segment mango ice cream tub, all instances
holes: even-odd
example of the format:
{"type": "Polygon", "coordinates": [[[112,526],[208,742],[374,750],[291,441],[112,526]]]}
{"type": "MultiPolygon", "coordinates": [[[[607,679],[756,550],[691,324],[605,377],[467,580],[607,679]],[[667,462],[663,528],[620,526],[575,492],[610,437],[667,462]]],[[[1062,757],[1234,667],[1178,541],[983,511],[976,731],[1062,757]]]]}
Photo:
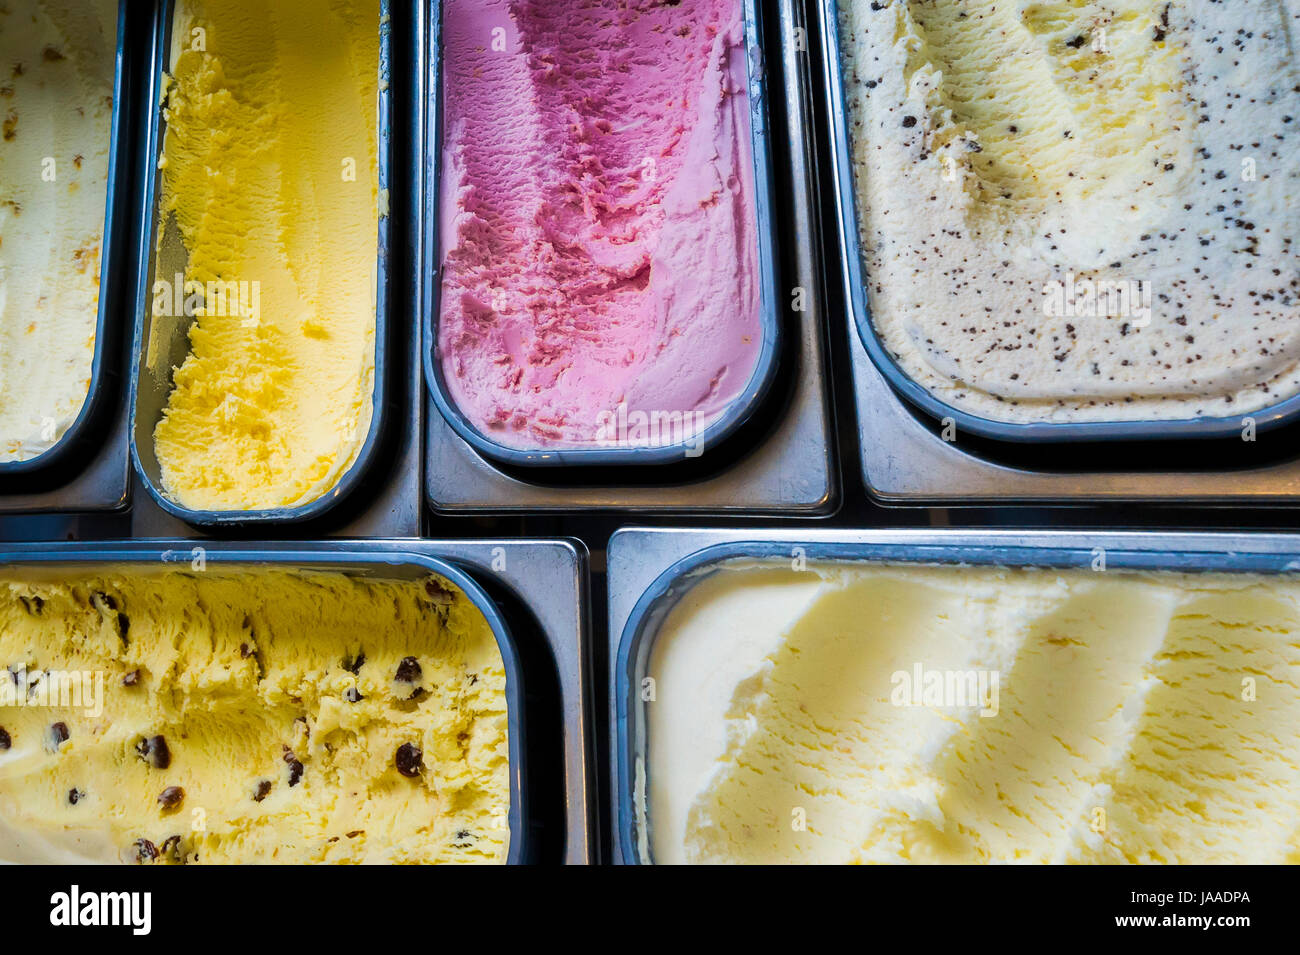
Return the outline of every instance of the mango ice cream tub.
{"type": "Polygon", "coordinates": [[[292,522],[319,516],[358,488],[381,442],[388,399],[390,117],[390,25],[386,0],[353,0],[332,5],[178,0],[163,5],[158,23],[155,87],[157,113],[144,142],[153,225],[142,255],[145,274],[137,307],[132,406],[132,449],[136,470],[149,494],[166,511],[195,525],[292,522]]]}

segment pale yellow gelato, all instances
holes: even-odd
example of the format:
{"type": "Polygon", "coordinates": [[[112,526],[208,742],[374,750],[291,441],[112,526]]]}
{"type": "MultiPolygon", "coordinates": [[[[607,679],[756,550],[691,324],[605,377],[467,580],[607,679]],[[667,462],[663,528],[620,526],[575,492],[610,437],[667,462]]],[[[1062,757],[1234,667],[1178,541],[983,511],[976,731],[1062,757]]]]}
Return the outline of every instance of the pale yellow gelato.
{"type": "Polygon", "coordinates": [[[113,0],[8,0],[0,5],[0,462],[29,460],[52,448],[80,414],[88,395],[96,344],[114,90],[117,3],[113,0]]]}
{"type": "Polygon", "coordinates": [[[868,565],[812,566],[801,572],[749,564],[727,568],[698,583],[668,615],[649,660],[655,701],[647,703],[649,749],[637,793],[648,833],[642,850],[656,862],[1059,863],[1296,863],[1300,855],[1300,580],[1279,577],[868,565]]]}
{"type": "Polygon", "coordinates": [[[373,420],[379,197],[378,174],[378,110],[381,18],[379,0],[349,0],[276,2],[181,0],[174,15],[172,71],[163,109],[167,124],[160,170],[160,214],[164,223],[174,218],[189,259],[184,275],[155,274],[153,350],[171,315],[197,314],[190,331],[190,353],[174,375],[174,387],[155,435],[164,492],[189,508],[237,511],[303,505],[328,494],[357,459],[373,420]]]}
{"type": "Polygon", "coordinates": [[[440,576],[398,581],[311,571],[227,568],[193,572],[158,567],[68,575],[8,572],[0,581],[0,667],[0,755],[0,859],[19,861],[259,863],[348,862],[412,863],[504,861],[508,853],[510,792],[505,672],[500,648],[481,611],[440,576]]]}

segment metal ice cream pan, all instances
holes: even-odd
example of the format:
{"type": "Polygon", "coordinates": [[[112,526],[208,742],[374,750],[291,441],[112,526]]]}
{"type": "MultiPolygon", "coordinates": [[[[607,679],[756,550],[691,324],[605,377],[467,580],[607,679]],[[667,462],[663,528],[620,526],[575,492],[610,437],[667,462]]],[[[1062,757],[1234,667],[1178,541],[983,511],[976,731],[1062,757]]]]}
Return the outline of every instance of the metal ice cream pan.
{"type": "Polygon", "coordinates": [[[505,613],[479,582],[457,564],[432,556],[381,549],[364,542],[324,545],[308,543],[289,545],[290,549],[273,549],[260,545],[198,545],[193,541],[139,543],[114,542],[41,545],[39,549],[14,547],[0,551],[0,570],[37,571],[46,576],[107,567],[135,569],[192,564],[200,559],[211,569],[270,568],[342,572],[354,576],[389,580],[418,579],[434,572],[458,587],[483,615],[496,638],[506,673],[510,794],[508,821],[510,840],[507,862],[514,865],[534,861],[533,834],[540,821],[530,815],[529,739],[525,705],[525,679],[520,650],[505,613]]]}
{"type": "MultiPolygon", "coordinates": [[[[144,204],[150,227],[142,229],[132,355],[133,369],[130,394],[132,460],[140,481],[157,505],[174,516],[198,526],[301,522],[323,515],[359,486],[382,441],[388,416],[388,389],[390,216],[381,209],[377,239],[375,352],[370,428],[355,461],[326,494],[307,504],[258,510],[197,510],[180,505],[165,494],[153,437],[172,390],[174,370],[182,364],[189,351],[188,333],[194,318],[176,317],[166,323],[150,361],[155,325],[152,290],[155,278],[171,282],[174,275],[184,273],[188,257],[177,230],[160,217],[157,168],[165,140],[166,126],[161,107],[163,75],[171,69],[175,51],[172,29],[176,0],[163,0],[155,26],[148,84],[152,117],[146,121],[139,156],[144,179],[144,204]]],[[[379,100],[378,105],[378,187],[382,196],[390,187],[392,94],[391,89],[391,24],[388,0],[381,0],[381,19],[374,27],[381,31],[379,100]]]]}
{"type": "Polygon", "coordinates": [[[957,408],[939,399],[902,369],[876,332],[867,300],[865,271],[859,240],[857,198],[854,186],[849,111],[846,99],[838,15],[838,0],[820,0],[821,38],[831,151],[833,196],[841,248],[841,274],[846,299],[866,353],[893,389],[910,403],[935,419],[951,418],[959,430],[998,440],[1021,442],[1137,441],[1151,439],[1183,439],[1240,437],[1244,416],[1254,420],[1256,431],[1272,429],[1292,421],[1300,412],[1300,394],[1256,411],[1229,417],[1206,416],[1171,420],[1015,423],[989,419],[957,408]]]}
{"type": "Polygon", "coordinates": [[[95,347],[87,396],[76,418],[56,443],[33,458],[0,463],[0,481],[25,476],[57,466],[75,464],[77,459],[87,460],[104,435],[102,429],[96,428],[109,403],[106,393],[112,390],[110,379],[119,379],[121,330],[125,319],[121,309],[122,281],[130,222],[130,181],[133,117],[139,105],[130,101],[127,68],[129,57],[131,14],[129,0],[120,0],[118,6],[113,98],[110,126],[110,149],[103,234],[100,262],[100,284],[95,347]]]}
{"type": "Polygon", "coordinates": [[[738,0],[744,6],[750,109],[749,113],[754,170],[763,339],[758,360],[746,388],[718,420],[685,441],[650,447],[583,448],[516,448],[505,445],[479,430],[462,412],[447,390],[437,346],[441,293],[441,270],[439,198],[443,134],[442,1],[432,0],[426,6],[429,19],[424,32],[429,41],[424,55],[428,96],[422,159],[425,181],[425,204],[423,209],[421,269],[424,289],[420,306],[425,339],[423,358],[426,381],[435,405],[454,431],[482,455],[501,464],[533,467],[636,466],[669,464],[704,455],[739,429],[763,405],[780,363],[781,316],[776,285],[777,266],[772,161],[770,151],[767,84],[763,56],[763,22],[758,0],[738,0]]]}
{"type": "Polygon", "coordinates": [[[648,835],[654,824],[648,806],[638,805],[636,783],[639,769],[648,780],[655,772],[649,758],[647,706],[639,692],[656,638],[668,615],[694,586],[731,563],[792,567],[795,562],[857,564],[873,563],[1093,569],[1118,570],[1194,572],[1278,573],[1300,571],[1300,536],[1163,533],[988,532],[850,531],[800,535],[799,531],[687,531],[634,529],[617,532],[611,540],[609,567],[610,608],[613,805],[615,860],[627,864],[653,862],[648,835]],[[637,580],[630,579],[623,564],[636,565],[637,580]]]}

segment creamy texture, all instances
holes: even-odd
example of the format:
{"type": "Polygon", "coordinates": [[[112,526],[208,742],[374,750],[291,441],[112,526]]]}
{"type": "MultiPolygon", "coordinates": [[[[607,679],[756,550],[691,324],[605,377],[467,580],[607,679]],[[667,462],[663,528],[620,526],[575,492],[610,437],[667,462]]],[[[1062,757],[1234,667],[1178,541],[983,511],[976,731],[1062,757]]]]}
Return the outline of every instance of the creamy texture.
{"type": "Polygon", "coordinates": [[[88,395],[96,344],[114,90],[117,3],[112,0],[8,0],[0,6],[0,373],[0,462],[34,459],[57,443],[81,412],[88,395]]]}
{"type": "Polygon", "coordinates": [[[873,565],[812,566],[800,572],[765,565],[733,564],[696,584],[671,612],[655,639],[648,672],[655,680],[655,702],[646,703],[649,749],[637,795],[655,862],[1194,863],[1300,863],[1300,584],[1295,578],[873,565]],[[964,681],[965,695],[927,696],[931,672],[964,681]],[[983,693],[969,680],[985,673],[983,693]]]}
{"type": "MultiPolygon", "coordinates": [[[[182,0],[175,15],[172,75],[163,107],[167,125],[160,169],[160,214],[164,224],[173,217],[189,257],[182,281],[198,310],[189,332],[190,353],[174,374],[174,387],[154,436],[166,495],[191,509],[242,510],[304,505],[329,493],[356,460],[371,427],[375,367],[376,277],[379,209],[377,123],[380,38],[380,0],[333,0],[327,3],[182,0]],[[201,29],[202,51],[190,40],[201,29]]],[[[156,274],[151,355],[180,313],[176,276],[156,274]]]]}
{"type": "Polygon", "coordinates": [[[504,862],[509,844],[508,720],[502,655],[487,621],[464,594],[439,577],[402,581],[308,571],[223,569],[194,573],[160,569],[127,569],[72,576],[6,576],[0,583],[0,666],[0,680],[0,857],[11,862],[138,862],[146,839],[161,863],[504,862]],[[101,681],[101,708],[90,683],[52,693],[54,674],[91,674],[101,681]],[[399,772],[397,753],[407,743],[422,751],[413,777],[399,772]],[[156,747],[141,755],[140,743],[163,738],[169,759],[155,759],[156,747]],[[184,791],[176,806],[163,807],[158,798],[172,786],[184,791]],[[51,726],[65,725],[67,740],[53,746],[51,726]]]}
{"type": "Polygon", "coordinates": [[[689,414],[679,436],[647,443],[681,443],[717,420],[740,397],[753,377],[763,340],[758,272],[756,209],[742,6],[739,0],[688,0],[670,5],[651,0],[583,0],[560,7],[544,1],[451,0],[443,6],[444,133],[440,187],[441,299],[437,349],[449,396],[473,426],[493,440],[515,448],[581,447],[637,441],[634,429],[611,427],[610,414],[689,414]]]}
{"type": "Polygon", "coordinates": [[[1291,39],[1300,31],[1300,9],[1293,0],[1230,4],[1199,0],[1123,0],[1033,3],[954,0],[844,0],[839,9],[861,239],[872,319],[885,347],[907,375],[938,398],[968,412],[1008,422],[1141,420],[1235,415],[1259,409],[1300,393],[1300,138],[1300,73],[1291,39]],[[1090,306],[1082,287],[1066,296],[1064,285],[1106,282],[1102,303],[1090,306]]]}

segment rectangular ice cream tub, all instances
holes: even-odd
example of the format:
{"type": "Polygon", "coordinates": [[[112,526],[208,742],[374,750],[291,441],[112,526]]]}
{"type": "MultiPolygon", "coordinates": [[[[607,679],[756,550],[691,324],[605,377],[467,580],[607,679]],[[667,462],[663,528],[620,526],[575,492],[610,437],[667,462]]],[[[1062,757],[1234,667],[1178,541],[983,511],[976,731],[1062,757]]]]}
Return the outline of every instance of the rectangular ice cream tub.
{"type": "Polygon", "coordinates": [[[951,18],[951,5],[859,4],[820,0],[821,35],[843,288],[864,349],[897,394],[928,415],[969,434],[1015,442],[1110,441],[1233,437],[1293,421],[1300,410],[1294,345],[1284,320],[1297,295],[1293,249],[1300,170],[1285,142],[1294,110],[1297,67],[1286,38],[1293,12],[1278,2],[1252,8],[1240,49],[1221,45],[1218,18],[1239,15],[1209,4],[1132,3],[1122,12],[1078,7],[1004,8],[951,18]],[[1236,109],[1229,74],[1248,86],[1250,110],[1236,109]],[[875,57],[854,76],[847,55],[855,44],[875,57]],[[866,171],[855,164],[854,135],[874,149],[858,146],[866,171]],[[873,316],[867,289],[889,307],[873,316]],[[858,34],[842,35],[850,15],[858,34]]]}
{"type": "Polygon", "coordinates": [[[110,543],[0,553],[7,672],[0,732],[0,851],[12,861],[241,862],[306,861],[530,861],[538,819],[532,813],[526,692],[518,625],[477,579],[455,562],[368,545],[204,548],[167,541],[151,547],[110,543]]]}
{"type": "Polygon", "coordinates": [[[0,234],[5,240],[0,257],[0,295],[0,428],[0,480],[26,481],[36,472],[73,468],[88,459],[103,435],[99,429],[116,376],[123,321],[120,302],[129,215],[130,132],[135,105],[128,101],[126,77],[129,5],[103,0],[79,8],[55,10],[33,0],[23,0],[4,15],[14,22],[0,29],[7,55],[4,80],[0,80],[0,109],[4,115],[0,195],[0,234]],[[47,218],[48,245],[26,231],[27,223],[47,218]]]}
{"type": "Polygon", "coordinates": [[[776,277],[772,179],[760,12],[754,0],[700,0],[663,10],[656,4],[615,4],[592,0],[564,7],[454,1],[430,3],[423,243],[425,375],[434,402],[451,427],[480,454],[500,464],[543,467],[664,464],[704,455],[756,413],[777,370],[781,335],[776,277]]]}
{"type": "Polygon", "coordinates": [[[152,226],[143,239],[133,354],[131,452],[140,481],[160,507],[189,523],[202,526],[304,521],[320,515],[358,488],[383,439],[389,399],[390,294],[391,48],[388,0],[356,0],[315,15],[281,4],[240,9],[208,0],[168,0],[160,10],[152,85],[156,112],[141,146],[152,226]]]}
{"type": "Polygon", "coordinates": [[[615,844],[618,861],[1115,862],[1295,862],[1300,856],[1300,745],[1290,731],[1300,692],[1293,675],[1300,648],[1300,537],[1134,533],[842,532],[630,531],[610,542],[610,586],[615,844]]]}

